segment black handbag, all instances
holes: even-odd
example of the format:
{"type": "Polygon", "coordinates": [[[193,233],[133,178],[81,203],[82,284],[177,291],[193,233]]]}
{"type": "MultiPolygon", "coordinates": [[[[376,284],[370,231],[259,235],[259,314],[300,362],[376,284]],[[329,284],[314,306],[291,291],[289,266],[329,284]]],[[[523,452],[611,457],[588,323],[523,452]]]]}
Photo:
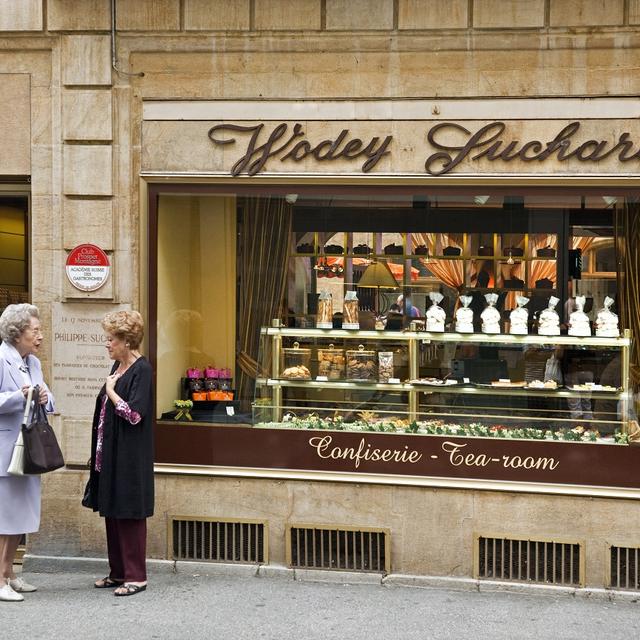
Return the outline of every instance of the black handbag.
{"type": "Polygon", "coordinates": [[[22,430],[24,449],[24,474],[38,475],[55,470],[64,466],[64,459],[54,432],[48,421],[45,409],[38,401],[40,387],[36,386],[33,393],[36,400],[30,424],[22,425],[22,430]]]}

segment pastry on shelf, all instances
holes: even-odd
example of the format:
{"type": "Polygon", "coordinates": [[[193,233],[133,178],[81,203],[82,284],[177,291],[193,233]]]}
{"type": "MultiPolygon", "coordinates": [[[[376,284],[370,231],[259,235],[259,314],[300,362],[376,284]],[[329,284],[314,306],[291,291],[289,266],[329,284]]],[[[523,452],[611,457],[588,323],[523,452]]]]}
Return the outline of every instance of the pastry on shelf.
{"type": "Polygon", "coordinates": [[[531,380],[526,386],[526,388],[531,389],[537,389],[556,390],[558,387],[558,383],[554,380],[548,380],[544,381],[538,380],[531,380]]]}
{"type": "Polygon", "coordinates": [[[494,255],[494,251],[492,246],[489,246],[483,245],[478,248],[478,255],[481,256],[492,256],[494,255]]]}
{"type": "Polygon", "coordinates": [[[554,288],[554,284],[552,280],[548,278],[543,278],[535,281],[535,288],[540,289],[552,289],[554,288]]]}
{"type": "Polygon", "coordinates": [[[508,379],[498,379],[500,380],[490,382],[492,387],[503,388],[524,388],[528,384],[524,381],[518,381],[514,382],[508,379]]]}
{"type": "Polygon", "coordinates": [[[309,369],[303,365],[299,365],[286,368],[282,373],[282,377],[288,379],[310,379],[311,375],[309,369]]]}
{"type": "Polygon", "coordinates": [[[324,253],[327,254],[333,255],[342,254],[344,253],[344,249],[342,246],[338,245],[331,244],[329,245],[325,245],[324,248],[324,253]]]}
{"type": "Polygon", "coordinates": [[[448,246],[443,249],[443,255],[446,256],[460,256],[462,252],[461,248],[453,246],[448,246]]]}
{"type": "Polygon", "coordinates": [[[419,245],[414,248],[414,255],[427,255],[428,253],[428,248],[423,244],[419,245]]]}

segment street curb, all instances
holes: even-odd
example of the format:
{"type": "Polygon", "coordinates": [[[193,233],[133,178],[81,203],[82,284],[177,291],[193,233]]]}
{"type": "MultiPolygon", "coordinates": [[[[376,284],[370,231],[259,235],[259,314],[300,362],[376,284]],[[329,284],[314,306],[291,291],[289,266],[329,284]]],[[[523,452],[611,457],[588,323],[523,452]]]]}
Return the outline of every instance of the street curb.
{"type": "MultiPolygon", "coordinates": [[[[294,569],[281,565],[231,564],[147,559],[147,569],[150,574],[157,573],[168,574],[175,573],[211,577],[258,578],[347,585],[377,585],[393,588],[417,588],[475,592],[487,594],[494,593],[520,594],[530,596],[565,597],[634,603],[640,601],[640,592],[585,587],[580,588],[533,584],[478,580],[464,577],[422,576],[403,574],[389,574],[384,577],[380,574],[310,569],[294,569]]],[[[23,562],[23,573],[83,573],[101,575],[109,569],[106,559],[86,557],[44,556],[25,554],[23,562]]]]}

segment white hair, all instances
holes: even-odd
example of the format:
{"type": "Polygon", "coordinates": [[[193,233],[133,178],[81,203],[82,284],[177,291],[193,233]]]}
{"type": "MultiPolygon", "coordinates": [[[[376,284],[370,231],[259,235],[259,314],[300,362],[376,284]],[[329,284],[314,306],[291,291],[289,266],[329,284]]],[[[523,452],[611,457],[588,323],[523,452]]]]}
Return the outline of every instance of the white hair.
{"type": "Polygon", "coordinates": [[[0,339],[14,346],[21,335],[30,324],[33,317],[39,318],[39,312],[36,306],[26,303],[8,305],[0,316],[0,339]]]}

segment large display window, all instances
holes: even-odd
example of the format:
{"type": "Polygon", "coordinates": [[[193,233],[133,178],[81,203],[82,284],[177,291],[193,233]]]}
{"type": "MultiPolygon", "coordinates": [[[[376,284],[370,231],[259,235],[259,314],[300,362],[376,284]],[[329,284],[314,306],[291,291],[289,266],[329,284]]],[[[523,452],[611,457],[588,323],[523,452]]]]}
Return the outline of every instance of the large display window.
{"type": "Polygon", "coordinates": [[[637,360],[633,336],[638,320],[632,293],[638,274],[625,269],[635,257],[628,232],[636,217],[633,195],[593,190],[439,189],[316,187],[309,186],[201,194],[158,195],[152,212],[157,244],[151,266],[155,271],[157,399],[159,430],[184,426],[181,460],[187,461],[191,429],[233,424],[249,428],[253,434],[280,429],[283,439],[294,430],[494,438],[503,440],[624,444],[635,437],[634,378],[637,360]]]}

